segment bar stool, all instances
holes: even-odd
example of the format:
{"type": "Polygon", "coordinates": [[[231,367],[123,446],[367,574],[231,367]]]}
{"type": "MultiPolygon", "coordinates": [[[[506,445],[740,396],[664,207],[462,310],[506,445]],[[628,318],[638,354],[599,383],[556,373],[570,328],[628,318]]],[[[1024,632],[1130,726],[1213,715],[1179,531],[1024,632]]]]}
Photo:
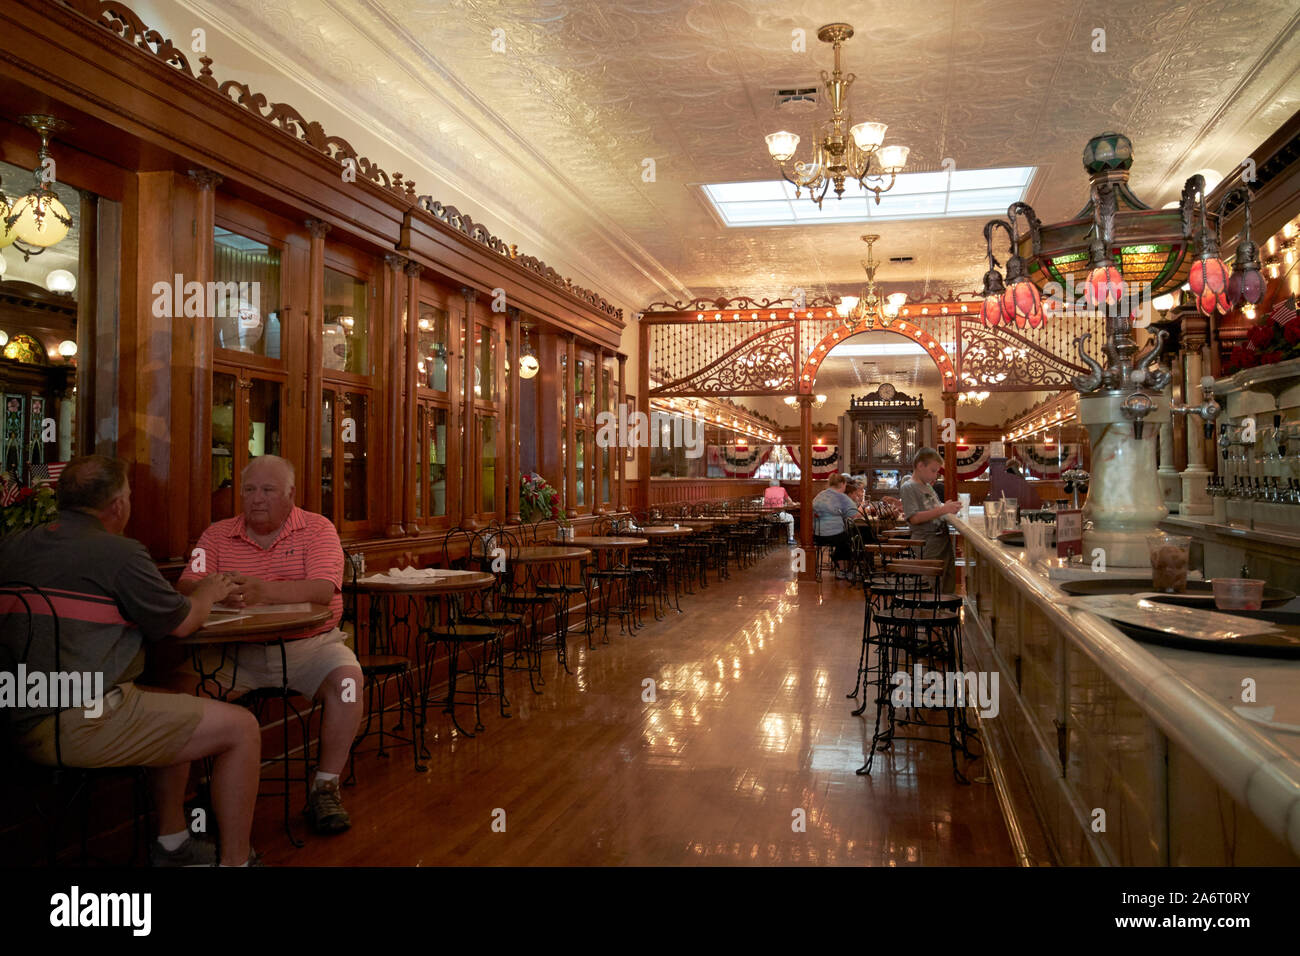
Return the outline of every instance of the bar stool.
{"type": "MultiPolygon", "coordinates": [[[[931,743],[944,742],[930,736],[900,736],[896,729],[901,725],[936,727],[917,714],[926,708],[916,703],[922,689],[912,686],[909,701],[901,705],[894,702],[894,690],[902,687],[891,679],[893,674],[902,673],[910,676],[917,664],[929,664],[941,677],[946,688],[950,683],[946,675],[961,671],[960,634],[960,616],[958,612],[939,608],[907,607],[897,605],[873,614],[878,631],[876,651],[879,657],[874,679],[870,682],[876,689],[876,714],[872,740],[866,762],[856,773],[870,774],[876,752],[890,749],[896,739],[931,743]]],[[[947,737],[954,777],[959,784],[970,784],[957,765],[957,752],[973,757],[968,748],[964,703],[945,700],[942,707],[946,715],[947,737]]],[[[925,566],[918,562],[905,564],[891,563],[886,568],[892,573],[917,579],[932,579],[942,575],[942,567],[925,566]]]]}

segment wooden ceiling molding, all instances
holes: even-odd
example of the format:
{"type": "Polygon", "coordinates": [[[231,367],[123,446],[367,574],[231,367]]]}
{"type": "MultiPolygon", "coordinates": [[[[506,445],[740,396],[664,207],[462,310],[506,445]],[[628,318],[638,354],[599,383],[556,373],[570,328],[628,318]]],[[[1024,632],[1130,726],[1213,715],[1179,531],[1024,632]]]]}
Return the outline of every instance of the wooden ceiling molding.
{"type": "Polygon", "coordinates": [[[97,124],[114,131],[104,142],[110,160],[132,170],[141,150],[131,139],[168,153],[177,173],[200,166],[221,175],[231,193],[262,202],[278,213],[299,220],[305,215],[331,224],[337,238],[382,254],[398,248],[412,213],[443,238],[430,251],[457,250],[456,262],[447,270],[436,256],[425,264],[449,278],[488,290],[504,287],[513,304],[616,349],[623,325],[622,311],[534,258],[525,257],[453,208],[416,193],[415,184],[398,172],[390,173],[287,103],[275,103],[243,82],[217,80],[209,56],[200,57],[197,73],[185,52],[116,0],[14,0],[0,9],[0,31],[7,31],[5,48],[0,51],[0,83],[32,92],[12,99],[12,108],[24,113],[32,102],[49,102],[53,112],[63,105],[90,117],[92,129],[69,134],[82,150],[93,148],[81,140],[97,133],[97,124]],[[357,180],[348,187],[342,172],[354,166],[357,180]]]}

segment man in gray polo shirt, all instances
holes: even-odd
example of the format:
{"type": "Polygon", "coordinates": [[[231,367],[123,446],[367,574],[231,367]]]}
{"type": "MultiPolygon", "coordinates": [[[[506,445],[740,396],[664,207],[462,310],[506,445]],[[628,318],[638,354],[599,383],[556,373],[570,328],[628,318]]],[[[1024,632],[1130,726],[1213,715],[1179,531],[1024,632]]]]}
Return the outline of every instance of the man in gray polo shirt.
{"type": "MultiPolygon", "coordinates": [[[[58,480],[59,513],[54,521],[0,540],[0,581],[29,584],[48,596],[58,617],[58,673],[87,675],[103,695],[94,701],[28,700],[9,711],[19,751],[35,763],[76,767],[150,766],[160,834],[149,850],[155,866],[214,865],[214,847],[190,838],[183,803],[192,760],[214,756],[213,803],[222,838],[222,865],[244,865],[252,859],[249,838],[258,785],[261,739],[256,719],[244,708],[188,695],[145,691],[134,684],[144,665],[144,643],[190,634],[202,626],[215,602],[224,599],[234,586],[232,575],[212,575],[187,598],[167,584],[142,544],[123,535],[132,510],[125,462],[101,456],[85,456],[69,462],[58,480]]],[[[15,595],[0,595],[0,671],[55,675],[55,643],[49,605],[28,591],[35,636],[27,646],[27,610],[15,595]]]]}
{"type": "Polygon", "coordinates": [[[951,593],[955,588],[955,557],[944,515],[959,513],[961,506],[957,501],[941,502],[932,486],[942,471],[943,458],[934,448],[921,448],[915,457],[913,474],[902,486],[901,492],[904,514],[915,536],[924,541],[922,557],[926,559],[945,560],[945,566],[942,584],[945,593],[951,593]]]}

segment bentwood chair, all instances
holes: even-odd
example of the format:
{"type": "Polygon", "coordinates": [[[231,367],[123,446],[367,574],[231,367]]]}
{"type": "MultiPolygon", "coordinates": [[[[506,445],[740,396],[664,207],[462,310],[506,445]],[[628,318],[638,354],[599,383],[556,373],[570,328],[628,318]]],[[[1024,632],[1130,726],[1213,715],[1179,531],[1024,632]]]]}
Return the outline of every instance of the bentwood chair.
{"type": "MultiPolygon", "coordinates": [[[[22,761],[15,752],[0,753],[0,762],[22,769],[2,776],[29,790],[34,810],[44,823],[47,865],[55,867],[65,820],[75,812],[79,814],[80,864],[85,867],[91,858],[88,850],[90,813],[96,802],[92,798],[97,784],[128,780],[132,787],[132,845],[128,865],[134,865],[140,851],[148,861],[148,819],[152,808],[147,767],[117,767],[95,768],[71,767],[64,763],[61,736],[61,712],[55,712],[55,763],[54,767],[22,761]]],[[[0,583],[0,663],[0,672],[15,674],[18,664],[28,665],[32,647],[38,642],[53,645],[53,671],[62,671],[62,641],[59,617],[52,600],[41,588],[21,582],[0,583]]],[[[11,749],[12,729],[5,725],[3,736],[6,750],[11,749]]]]}
{"type": "MultiPolygon", "coordinates": [[[[348,784],[355,784],[355,751],[370,734],[373,720],[378,714],[377,755],[382,758],[390,756],[385,747],[385,735],[397,742],[411,744],[416,772],[426,772],[428,768],[420,761],[429,755],[423,739],[423,726],[416,716],[417,694],[416,681],[410,658],[399,650],[396,635],[401,596],[371,594],[368,602],[367,643],[363,654],[362,627],[359,615],[359,596],[356,555],[344,549],[343,612],[339,627],[347,631],[350,625],[359,665],[362,671],[366,692],[366,726],[355,739],[350,750],[348,784]],[[395,685],[398,711],[397,722],[390,731],[385,732],[385,718],[388,707],[386,699],[390,682],[395,685]],[[400,735],[408,711],[411,721],[410,737],[400,735]]],[[[408,645],[414,635],[407,630],[408,645]]]]}
{"type": "MultiPolygon", "coordinates": [[[[494,623],[483,623],[483,614],[489,609],[480,591],[462,595],[451,595],[446,599],[446,614],[438,615],[433,601],[426,602],[424,610],[427,618],[420,628],[429,651],[424,676],[422,700],[427,700],[436,650],[442,644],[447,654],[448,688],[443,711],[450,716],[454,727],[465,737],[475,737],[459,724],[456,713],[458,695],[472,695],[476,733],[484,729],[481,719],[481,697],[494,671],[501,716],[508,717],[504,680],[502,628],[494,623]],[[470,668],[471,685],[469,689],[457,687],[462,652],[470,668]]],[[[443,540],[444,556],[455,549],[455,541],[448,541],[456,534],[470,535],[468,553],[472,556],[475,534],[454,528],[443,540]]]]}

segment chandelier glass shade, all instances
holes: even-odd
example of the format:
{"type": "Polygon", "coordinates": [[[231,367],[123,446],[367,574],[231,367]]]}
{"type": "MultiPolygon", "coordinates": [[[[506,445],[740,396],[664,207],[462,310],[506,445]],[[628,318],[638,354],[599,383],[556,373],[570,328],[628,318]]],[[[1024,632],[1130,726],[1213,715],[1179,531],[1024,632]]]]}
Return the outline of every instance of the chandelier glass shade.
{"type": "Polygon", "coordinates": [[[881,194],[892,188],[898,174],[906,165],[910,148],[899,145],[882,145],[888,125],[877,122],[854,123],[847,111],[847,96],[856,75],[843,73],[841,66],[841,45],[855,32],[848,23],[832,23],[819,28],[818,39],[833,45],[834,63],[832,73],[821,72],[832,113],[830,119],[823,122],[813,136],[811,161],[795,161],[791,172],[785,166],[795,157],[801,137],[785,129],[765,136],[769,154],[778,165],[784,179],[796,187],[796,199],[807,189],[809,198],[819,207],[832,185],[838,199],[842,198],[846,181],[854,180],[865,190],[872,192],[878,204],[881,194]]]}
{"type": "Polygon", "coordinates": [[[1205,198],[1206,186],[1204,177],[1198,173],[1189,178],[1185,184],[1182,195],[1181,212],[1185,234],[1189,239],[1195,229],[1197,239],[1195,257],[1189,272],[1188,282],[1199,312],[1204,315],[1226,314],[1233,308],[1228,293],[1229,271],[1219,254],[1218,230],[1212,235],[1208,227],[1205,198]]]}

